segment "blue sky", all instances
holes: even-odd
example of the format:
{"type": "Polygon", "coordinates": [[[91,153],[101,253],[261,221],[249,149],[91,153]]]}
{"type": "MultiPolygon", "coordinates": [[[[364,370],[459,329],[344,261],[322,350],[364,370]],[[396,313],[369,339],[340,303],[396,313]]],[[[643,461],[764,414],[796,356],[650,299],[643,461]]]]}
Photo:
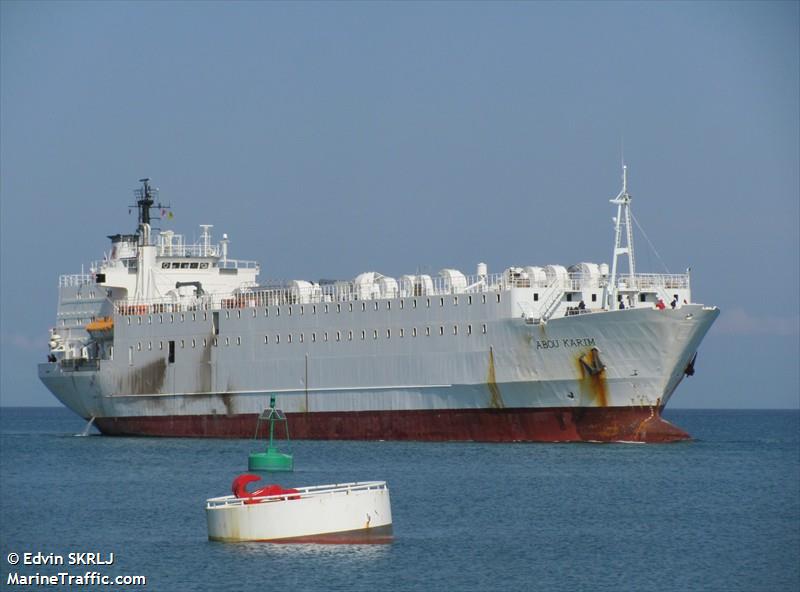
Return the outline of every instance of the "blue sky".
{"type": "MultiPolygon", "coordinates": [[[[513,265],[610,261],[612,235],[610,198],[619,191],[621,146],[629,166],[634,213],[671,272],[691,266],[695,300],[720,306],[723,314],[700,349],[697,375],[683,383],[671,402],[674,407],[798,407],[800,159],[799,4],[795,2],[499,3],[89,3],[1,2],[0,15],[0,404],[49,405],[57,402],[36,379],[36,363],[45,359],[48,328],[54,323],[58,276],[102,256],[110,233],[134,231],[136,218],[126,211],[139,178],[149,175],[175,210],[169,227],[196,238],[200,222],[230,235],[232,256],[261,260],[263,278],[350,278],[369,269],[392,275],[453,266],[471,274],[480,260],[494,272],[513,265]]],[[[663,271],[663,266],[639,234],[637,262],[640,271],[663,271]]]]}

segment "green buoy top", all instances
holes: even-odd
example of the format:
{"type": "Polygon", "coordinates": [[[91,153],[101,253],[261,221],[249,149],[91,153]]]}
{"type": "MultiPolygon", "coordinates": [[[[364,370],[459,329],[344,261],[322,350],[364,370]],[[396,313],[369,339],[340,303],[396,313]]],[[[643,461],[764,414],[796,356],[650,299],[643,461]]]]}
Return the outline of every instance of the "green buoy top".
{"type": "Polygon", "coordinates": [[[269,439],[266,451],[262,452],[253,452],[249,454],[248,470],[255,471],[293,471],[293,458],[291,454],[280,452],[274,445],[274,432],[275,424],[279,422],[283,424],[287,444],[289,440],[288,422],[284,413],[275,407],[275,397],[273,394],[270,399],[270,408],[261,412],[257,423],[254,437],[257,441],[262,424],[269,423],[269,439]]]}

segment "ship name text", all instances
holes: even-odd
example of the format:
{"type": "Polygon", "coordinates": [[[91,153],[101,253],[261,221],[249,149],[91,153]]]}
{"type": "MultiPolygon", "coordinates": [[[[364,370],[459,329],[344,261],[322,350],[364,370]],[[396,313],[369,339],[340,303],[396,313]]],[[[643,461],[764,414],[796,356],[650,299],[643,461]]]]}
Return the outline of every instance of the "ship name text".
{"type": "Polygon", "coordinates": [[[536,350],[542,350],[564,348],[595,347],[595,338],[591,337],[585,337],[581,338],[564,338],[558,339],[536,340],[536,350]]]}

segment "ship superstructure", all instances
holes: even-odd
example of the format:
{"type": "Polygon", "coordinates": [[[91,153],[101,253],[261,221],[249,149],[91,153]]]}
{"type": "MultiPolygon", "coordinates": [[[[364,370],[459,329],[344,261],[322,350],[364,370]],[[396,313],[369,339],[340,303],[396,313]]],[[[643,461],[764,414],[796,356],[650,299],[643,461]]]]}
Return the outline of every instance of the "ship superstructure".
{"type": "Polygon", "coordinates": [[[189,244],[171,230],[153,234],[150,208],[165,212],[146,178],[137,192],[138,231],[111,236],[111,251],[87,273],[60,277],[57,326],[52,329],[48,362],[39,366],[39,377],[64,404],[108,434],[247,437],[273,394],[289,419],[294,438],[532,441],[670,441],[689,437],[660,416],[680,380],[692,371],[698,345],[720,311],[692,302],[689,274],[642,274],[635,271],[627,170],[623,171],[623,190],[611,201],[617,209],[612,265],[583,262],[573,265],[517,266],[492,274],[482,262],[471,276],[454,269],[392,277],[370,271],[344,281],[294,281],[260,285],[258,262],[229,258],[227,236],[212,244],[211,225],[203,225],[199,244],[189,244]]]}

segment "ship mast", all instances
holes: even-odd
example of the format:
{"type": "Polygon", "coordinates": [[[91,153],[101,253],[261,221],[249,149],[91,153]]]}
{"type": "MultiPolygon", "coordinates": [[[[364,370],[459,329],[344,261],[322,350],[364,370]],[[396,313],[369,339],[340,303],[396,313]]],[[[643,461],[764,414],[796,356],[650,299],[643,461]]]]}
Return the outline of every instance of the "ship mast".
{"type": "Polygon", "coordinates": [[[141,237],[141,241],[144,246],[150,244],[150,229],[151,219],[161,219],[157,216],[151,216],[150,210],[153,206],[162,210],[170,209],[170,206],[161,205],[161,203],[155,204],[154,196],[158,193],[158,189],[150,187],[149,178],[143,178],[138,181],[142,183],[142,187],[133,191],[136,198],[136,206],[138,213],[138,224],[137,233],[141,237]]]}
{"type": "Polygon", "coordinates": [[[609,202],[618,206],[617,215],[614,219],[615,225],[615,234],[611,276],[607,287],[608,297],[606,304],[611,311],[619,308],[617,297],[617,278],[618,260],[621,255],[627,255],[628,263],[628,274],[627,289],[635,291],[635,264],[633,240],[633,230],[631,222],[631,214],[630,205],[632,198],[627,189],[627,165],[623,165],[623,171],[622,178],[623,184],[621,192],[609,202]],[[621,244],[623,236],[623,225],[624,227],[625,247],[621,244]]]}

